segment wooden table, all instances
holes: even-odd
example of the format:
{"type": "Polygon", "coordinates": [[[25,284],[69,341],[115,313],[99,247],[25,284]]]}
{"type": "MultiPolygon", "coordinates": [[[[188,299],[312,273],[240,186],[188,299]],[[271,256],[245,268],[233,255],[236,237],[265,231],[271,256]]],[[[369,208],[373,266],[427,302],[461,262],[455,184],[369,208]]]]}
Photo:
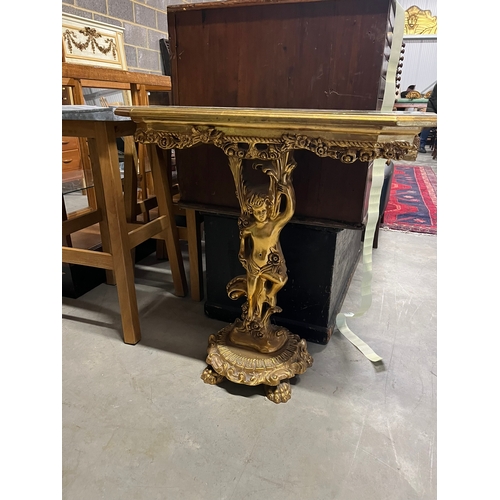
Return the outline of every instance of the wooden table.
{"type": "Polygon", "coordinates": [[[157,218],[145,224],[131,224],[127,222],[123,190],[118,160],[116,138],[134,135],[137,125],[131,120],[115,115],[112,108],[103,108],[91,106],[62,106],[62,136],[88,138],[91,165],[96,197],[96,209],[62,222],[63,238],[86,227],[99,223],[102,242],[102,252],[66,246],[62,247],[62,262],[106,269],[116,283],[121,314],[124,342],[130,344],[135,344],[140,340],[141,335],[134,279],[134,271],[131,250],[149,238],[158,237],[165,240],[170,262],[176,296],[186,296],[187,285],[172,206],[172,197],[166,171],[160,164],[156,148],[149,146],[148,154],[151,159],[151,165],[159,214],[157,218]]]}
{"type": "Polygon", "coordinates": [[[393,159],[416,158],[417,150],[415,139],[422,128],[436,125],[436,114],[416,113],[240,108],[182,107],[141,107],[117,108],[115,114],[131,118],[137,124],[136,141],[147,144],[155,144],[163,148],[191,148],[202,144],[211,145],[223,151],[227,158],[241,211],[238,223],[240,238],[239,260],[246,274],[235,276],[226,287],[229,296],[234,299],[245,296],[241,317],[209,338],[207,367],[201,376],[206,383],[217,384],[225,378],[237,383],[249,385],[265,385],[268,398],[275,403],[285,402],[292,396],[289,379],[306,371],[312,364],[305,340],[285,328],[272,324],[269,317],[282,311],[277,305],[277,294],[287,281],[287,270],[279,239],[280,232],[293,215],[295,207],[295,195],[292,179],[294,168],[300,169],[293,157],[295,150],[307,150],[318,156],[338,159],[347,167],[357,162],[368,162],[380,158],[393,159]]]}

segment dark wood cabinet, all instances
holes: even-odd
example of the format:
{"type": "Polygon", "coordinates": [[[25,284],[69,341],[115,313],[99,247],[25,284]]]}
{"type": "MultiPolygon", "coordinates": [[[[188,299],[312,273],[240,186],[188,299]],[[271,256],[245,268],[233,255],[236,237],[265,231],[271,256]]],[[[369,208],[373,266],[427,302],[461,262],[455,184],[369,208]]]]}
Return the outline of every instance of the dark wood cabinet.
{"type": "MultiPolygon", "coordinates": [[[[395,4],[392,0],[244,1],[217,2],[169,7],[168,17],[172,63],[173,104],[180,105],[359,110],[378,110],[381,105],[391,44],[395,4]]],[[[330,158],[319,158],[305,150],[295,154],[299,166],[293,174],[297,201],[295,220],[313,224],[321,221],[334,227],[361,227],[365,219],[370,178],[370,164],[358,162],[348,166],[330,158]]],[[[224,154],[212,147],[201,147],[177,152],[179,182],[182,202],[224,209],[238,210],[232,179],[224,154]]]]}

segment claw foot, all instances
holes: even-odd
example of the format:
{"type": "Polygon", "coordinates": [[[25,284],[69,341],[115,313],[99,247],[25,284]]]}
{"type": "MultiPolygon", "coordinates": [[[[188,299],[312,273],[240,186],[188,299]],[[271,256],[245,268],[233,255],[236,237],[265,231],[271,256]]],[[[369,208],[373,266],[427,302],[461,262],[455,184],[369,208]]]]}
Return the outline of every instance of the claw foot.
{"type": "Polygon", "coordinates": [[[212,367],[208,366],[206,367],[201,376],[202,380],[206,383],[211,385],[215,385],[221,382],[224,378],[223,376],[218,374],[212,367]]]}
{"type": "Polygon", "coordinates": [[[288,401],[291,397],[291,388],[289,380],[282,380],[279,385],[275,386],[266,386],[266,395],[269,400],[277,404],[280,403],[284,403],[288,401]]]}

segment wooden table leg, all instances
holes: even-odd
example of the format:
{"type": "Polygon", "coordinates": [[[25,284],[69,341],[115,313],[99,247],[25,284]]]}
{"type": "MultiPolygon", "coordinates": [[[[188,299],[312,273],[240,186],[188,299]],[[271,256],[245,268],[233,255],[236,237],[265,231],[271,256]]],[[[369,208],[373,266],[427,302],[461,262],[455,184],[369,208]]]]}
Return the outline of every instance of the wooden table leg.
{"type": "MultiPolygon", "coordinates": [[[[93,188],[96,207],[100,207],[104,215],[106,215],[106,201],[101,177],[99,173],[99,162],[100,160],[96,150],[95,140],[88,137],[87,144],[88,142],[89,162],[93,170],[92,177],[98,176],[98,180],[94,180],[94,188],[93,188]]],[[[101,246],[103,252],[111,254],[110,237],[108,224],[106,216],[99,223],[99,228],[101,239],[101,246]]],[[[111,269],[105,269],[106,279],[106,283],[109,285],[116,285],[116,280],[114,271],[111,269]]]]}
{"type": "Polygon", "coordinates": [[[166,169],[162,167],[156,145],[147,145],[147,151],[151,164],[153,179],[158,206],[159,215],[166,215],[169,222],[169,227],[160,236],[165,239],[174,285],[175,295],[182,297],[187,296],[187,284],[183,261],[179,241],[178,232],[173,213],[173,205],[171,189],[168,181],[166,169]]]}
{"type": "Polygon", "coordinates": [[[93,172],[96,191],[101,191],[104,205],[103,209],[103,222],[109,230],[109,244],[112,257],[122,322],[124,342],[128,344],[136,344],[141,338],[137,300],[134,279],[134,269],[131,255],[120,175],[116,142],[113,123],[105,122],[95,122],[96,138],[89,141],[92,163],[97,166],[93,172]]]}
{"type": "MultiPolygon", "coordinates": [[[[72,242],[70,234],[65,236],[63,236],[62,244],[63,246],[72,247],[72,242]]],[[[62,221],[64,221],[68,220],[66,208],[65,206],[64,195],[62,195],[62,221]]]]}
{"type": "Polygon", "coordinates": [[[137,154],[135,142],[133,141],[133,137],[129,136],[123,138],[124,142],[124,193],[125,207],[127,222],[131,223],[135,223],[137,219],[137,211],[136,213],[138,199],[137,194],[138,187],[137,162],[137,154]]]}
{"type": "Polygon", "coordinates": [[[195,210],[190,209],[186,209],[186,225],[188,242],[188,246],[190,270],[190,276],[191,298],[196,301],[201,301],[203,297],[203,278],[202,255],[201,242],[200,217],[195,210]]]}

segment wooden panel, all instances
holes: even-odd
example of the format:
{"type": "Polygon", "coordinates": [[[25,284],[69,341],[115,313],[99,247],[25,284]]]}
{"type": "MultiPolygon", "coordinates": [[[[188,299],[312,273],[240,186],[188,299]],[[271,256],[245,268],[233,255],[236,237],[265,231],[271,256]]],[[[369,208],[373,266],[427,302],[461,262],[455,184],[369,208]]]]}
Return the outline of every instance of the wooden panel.
{"type": "Polygon", "coordinates": [[[66,85],[63,80],[62,95],[62,105],[67,105],[72,104],[72,98],[71,91],[66,85]]]}
{"type": "MultiPolygon", "coordinates": [[[[294,221],[307,222],[311,220],[336,227],[360,227],[363,221],[367,205],[367,179],[371,164],[358,162],[348,165],[333,161],[325,169],[323,159],[307,151],[295,151],[295,158],[298,164],[293,174],[293,178],[297,202],[294,221]]],[[[188,150],[180,150],[176,151],[177,159],[179,184],[182,203],[200,206],[215,207],[224,214],[240,210],[235,194],[234,182],[224,154],[218,147],[201,146],[188,150]]],[[[253,171],[247,165],[245,169],[246,175],[253,171]]]]}
{"type": "Polygon", "coordinates": [[[79,139],[75,137],[63,136],[62,139],[62,182],[69,182],[78,180],[83,178],[83,166],[81,158],[79,139]]]}
{"type": "Polygon", "coordinates": [[[62,18],[62,23],[63,61],[69,61],[84,65],[95,65],[126,70],[127,68],[124,46],[124,29],[120,27],[105,23],[69,14],[63,13],[62,18]]]}
{"type": "Polygon", "coordinates": [[[172,47],[177,103],[183,105],[195,105],[339,109],[374,109],[385,42],[389,1],[385,0],[374,0],[362,2],[349,0],[278,5],[270,4],[247,7],[227,7],[223,4],[217,9],[169,13],[170,31],[175,31],[175,43],[172,47]],[[205,78],[193,78],[194,67],[205,78]]]}

